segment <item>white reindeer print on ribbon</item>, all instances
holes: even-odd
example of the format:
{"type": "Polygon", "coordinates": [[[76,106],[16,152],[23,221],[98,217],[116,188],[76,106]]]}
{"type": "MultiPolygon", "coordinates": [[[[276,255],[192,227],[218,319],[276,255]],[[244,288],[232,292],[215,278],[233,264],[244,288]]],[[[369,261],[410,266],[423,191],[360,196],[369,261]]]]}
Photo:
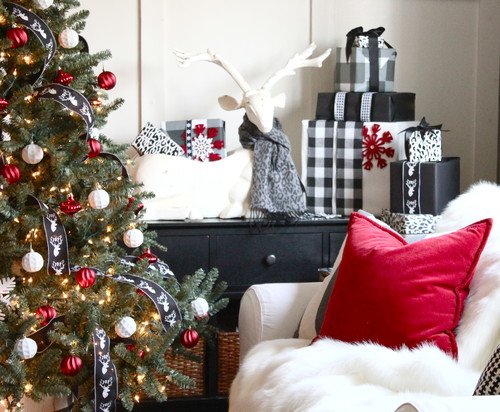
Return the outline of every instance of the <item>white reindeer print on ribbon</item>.
{"type": "Polygon", "coordinates": [[[94,390],[95,410],[105,412],[116,411],[116,402],[118,395],[118,382],[116,368],[110,356],[110,342],[109,338],[101,326],[97,326],[93,334],[94,352],[94,390]]]}
{"type": "Polygon", "coordinates": [[[46,238],[48,254],[47,263],[47,272],[52,275],[58,275],[69,274],[69,267],[70,269],[67,235],[64,227],[58,214],[51,208],[46,205],[35,197],[30,195],[28,198],[28,202],[38,205],[42,210],[46,212],[43,217],[43,225],[46,238]]]}
{"type": "MultiPolygon", "coordinates": [[[[107,275],[102,271],[96,268],[90,268],[100,277],[108,277],[122,283],[126,283],[142,291],[146,296],[152,300],[156,307],[164,330],[167,331],[169,328],[174,326],[176,322],[182,320],[182,316],[176,301],[165,289],[155,282],[151,280],[135,275],[127,274],[107,275]]],[[[82,266],[73,265],[70,270],[73,272],[77,272],[82,266]]]]}
{"type": "Polygon", "coordinates": [[[420,169],[420,163],[415,162],[403,161],[402,182],[403,187],[402,190],[403,213],[408,214],[421,214],[420,193],[420,176],[421,178],[420,169]]]}

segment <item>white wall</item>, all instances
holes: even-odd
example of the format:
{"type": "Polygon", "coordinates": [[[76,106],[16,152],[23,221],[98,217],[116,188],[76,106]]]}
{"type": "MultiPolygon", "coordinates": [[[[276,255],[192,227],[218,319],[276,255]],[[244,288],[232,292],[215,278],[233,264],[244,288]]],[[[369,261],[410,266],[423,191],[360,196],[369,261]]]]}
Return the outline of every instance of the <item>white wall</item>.
{"type": "MultiPolygon", "coordinates": [[[[124,108],[112,115],[105,132],[118,142],[131,142],[145,121],[173,120],[204,117],[218,117],[226,120],[228,149],[238,146],[237,130],[243,112],[225,112],[217,106],[217,97],[224,94],[241,94],[231,78],[219,67],[206,63],[198,63],[183,69],[178,67],[171,52],[174,47],[198,53],[209,47],[229,59],[252,85],[258,86],[271,74],[283,66],[291,55],[305,48],[312,39],[317,43],[319,51],[344,44],[347,31],[359,25],[369,28],[382,26],[386,28],[385,38],[398,50],[396,69],[396,91],[414,91],[417,95],[417,118],[424,116],[432,123],[442,123],[450,132],[444,134],[444,155],[461,157],[462,171],[462,188],[479,179],[495,180],[497,165],[500,4],[497,0],[290,0],[122,0],[82,0],[82,6],[92,11],[85,34],[92,50],[109,48],[115,56],[105,67],[117,74],[118,84],[111,94],[125,98],[127,102],[124,108]]],[[[317,92],[333,91],[334,60],[332,56],[321,69],[304,68],[294,76],[282,80],[273,89],[274,93],[287,92],[287,107],[276,111],[292,143],[294,159],[300,168],[300,120],[314,117],[317,92]]]]}

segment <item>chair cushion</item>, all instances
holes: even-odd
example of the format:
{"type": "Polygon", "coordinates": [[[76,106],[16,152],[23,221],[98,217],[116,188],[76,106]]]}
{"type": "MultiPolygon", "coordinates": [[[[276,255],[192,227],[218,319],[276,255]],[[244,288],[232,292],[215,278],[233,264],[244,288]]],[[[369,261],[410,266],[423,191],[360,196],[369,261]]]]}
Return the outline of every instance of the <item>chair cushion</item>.
{"type": "Polygon", "coordinates": [[[477,262],[487,240],[492,224],[492,219],[482,220],[452,233],[409,244],[399,235],[355,211],[349,221],[348,234],[338,274],[319,335],[349,342],[371,341],[392,348],[397,348],[404,345],[411,348],[427,341],[432,342],[444,351],[457,358],[458,352],[454,332],[460,318],[477,262]]]}

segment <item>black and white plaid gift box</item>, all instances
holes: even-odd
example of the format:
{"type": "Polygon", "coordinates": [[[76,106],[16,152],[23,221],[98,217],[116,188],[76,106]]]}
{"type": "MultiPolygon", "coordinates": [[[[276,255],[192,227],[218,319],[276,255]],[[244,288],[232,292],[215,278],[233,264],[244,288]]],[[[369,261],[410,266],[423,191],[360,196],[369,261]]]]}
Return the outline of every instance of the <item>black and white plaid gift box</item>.
{"type": "Polygon", "coordinates": [[[132,146],[138,151],[140,155],[149,154],[164,154],[176,156],[183,156],[184,152],[182,148],[169,137],[167,133],[151,124],[149,121],[143,128],[137,138],[132,142],[132,146]]]}
{"type": "Polygon", "coordinates": [[[369,53],[370,49],[357,47],[352,47],[350,57],[348,62],[346,57],[345,48],[338,47],[336,51],[335,90],[338,91],[345,91],[366,92],[370,91],[387,92],[392,92],[394,89],[396,50],[391,48],[378,48],[378,84],[375,90],[370,90],[370,58],[369,53]]]}
{"type": "Polygon", "coordinates": [[[353,211],[361,208],[377,215],[385,208],[389,208],[390,194],[390,172],[389,163],[404,157],[404,139],[400,131],[418,123],[414,122],[343,122],[319,120],[303,120],[302,159],[303,170],[302,179],[306,186],[306,203],[310,212],[348,215],[353,211]]]}

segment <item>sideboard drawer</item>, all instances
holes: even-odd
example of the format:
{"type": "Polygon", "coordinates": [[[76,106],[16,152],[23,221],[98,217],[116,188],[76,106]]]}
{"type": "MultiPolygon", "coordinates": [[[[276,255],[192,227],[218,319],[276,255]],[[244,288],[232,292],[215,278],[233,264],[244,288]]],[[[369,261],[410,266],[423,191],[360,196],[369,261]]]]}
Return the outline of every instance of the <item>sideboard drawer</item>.
{"type": "Polygon", "coordinates": [[[216,236],[216,256],[214,266],[219,269],[221,278],[227,282],[229,286],[238,285],[242,290],[253,284],[259,283],[282,282],[299,282],[314,281],[318,279],[315,269],[320,267],[322,263],[323,238],[321,233],[313,233],[264,234],[244,235],[222,235],[216,236]]]}
{"type": "Polygon", "coordinates": [[[210,268],[210,253],[209,248],[210,240],[210,236],[204,235],[169,236],[159,234],[157,241],[168,248],[167,252],[158,251],[158,257],[162,260],[167,263],[169,267],[179,279],[187,275],[192,275],[196,270],[201,269],[208,271],[210,268]]]}

